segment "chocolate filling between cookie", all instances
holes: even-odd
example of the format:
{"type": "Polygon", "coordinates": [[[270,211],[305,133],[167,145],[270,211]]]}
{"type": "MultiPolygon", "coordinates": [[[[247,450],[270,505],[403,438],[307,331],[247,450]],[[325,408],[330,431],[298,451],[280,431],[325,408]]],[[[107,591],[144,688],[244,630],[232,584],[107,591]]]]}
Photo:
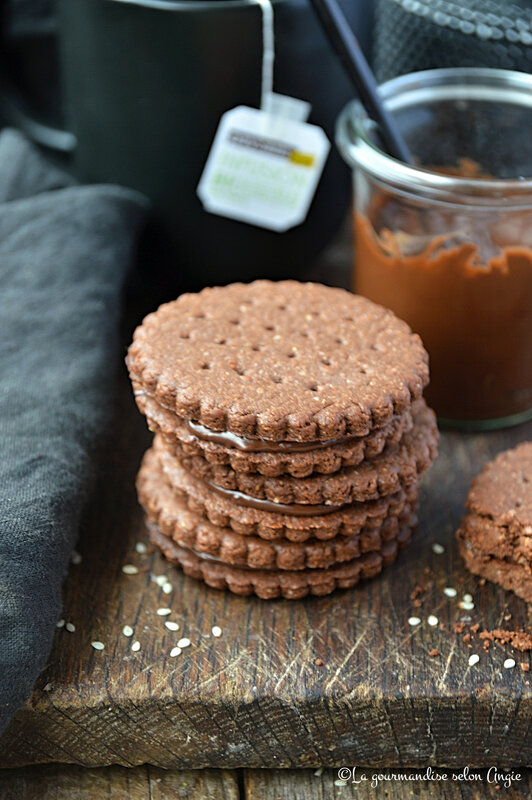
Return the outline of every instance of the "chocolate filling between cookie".
{"type": "Polygon", "coordinates": [[[319,516],[336,512],[354,504],[350,503],[338,505],[314,504],[288,504],[278,503],[268,500],[254,497],[241,492],[220,487],[208,481],[202,479],[196,476],[197,480],[201,480],[209,489],[222,496],[231,499],[238,505],[245,507],[295,516],[319,516]]]}
{"type": "MultiPolygon", "coordinates": [[[[386,556],[395,555],[399,549],[407,543],[411,535],[411,530],[410,526],[404,526],[394,538],[384,543],[381,548],[365,552],[351,559],[344,561],[335,561],[325,567],[317,567],[316,572],[325,572],[336,569],[348,568],[356,564],[362,565],[377,560],[381,562],[386,556]]],[[[152,540],[165,540],[171,546],[179,548],[192,554],[200,560],[247,572],[251,574],[259,572],[279,575],[280,571],[277,567],[254,567],[242,564],[234,565],[229,565],[220,558],[196,549],[176,540],[164,533],[152,522],[148,522],[147,526],[150,532],[152,540]]],[[[307,567],[306,570],[281,570],[281,573],[302,572],[311,569],[307,567]]]]}
{"type": "Polygon", "coordinates": [[[314,450],[325,449],[337,445],[345,444],[355,440],[360,437],[343,436],[336,439],[310,441],[306,442],[286,441],[275,442],[266,440],[253,439],[235,434],[228,431],[216,432],[192,420],[184,420],[186,427],[190,433],[203,440],[248,452],[268,452],[273,453],[308,452],[314,450]]]}

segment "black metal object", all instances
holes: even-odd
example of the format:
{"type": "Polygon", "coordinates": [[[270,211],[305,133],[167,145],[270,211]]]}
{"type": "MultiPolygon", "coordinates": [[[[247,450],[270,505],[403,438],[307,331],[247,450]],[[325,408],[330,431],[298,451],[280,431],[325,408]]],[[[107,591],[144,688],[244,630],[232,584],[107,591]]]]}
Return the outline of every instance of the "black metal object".
{"type": "Polygon", "coordinates": [[[383,82],[397,75],[424,69],[443,67],[470,66],[494,67],[532,72],[532,4],[526,0],[468,0],[462,3],[449,0],[376,0],[374,56],[373,65],[379,81],[383,82]]]}

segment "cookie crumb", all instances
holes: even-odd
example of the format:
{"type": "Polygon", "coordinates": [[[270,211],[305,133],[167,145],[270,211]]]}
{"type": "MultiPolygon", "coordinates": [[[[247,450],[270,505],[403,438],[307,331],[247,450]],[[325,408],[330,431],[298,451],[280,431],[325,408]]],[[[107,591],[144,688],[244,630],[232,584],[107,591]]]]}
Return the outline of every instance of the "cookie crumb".
{"type": "Polygon", "coordinates": [[[417,598],[427,590],[427,587],[417,584],[414,588],[410,593],[409,598],[412,601],[416,600],[417,598]]]}
{"type": "Polygon", "coordinates": [[[463,622],[458,622],[460,623],[456,623],[453,627],[453,629],[456,634],[462,634],[465,628],[465,623],[463,622]]]}
{"type": "Polygon", "coordinates": [[[471,640],[471,635],[470,633],[466,633],[463,637],[463,642],[465,643],[469,643],[471,640]]]}
{"type": "Polygon", "coordinates": [[[438,649],[436,648],[432,648],[428,653],[429,656],[432,657],[438,657],[440,654],[438,649]]]}
{"type": "Polygon", "coordinates": [[[532,634],[525,631],[511,631],[500,629],[495,629],[491,631],[484,630],[479,635],[480,640],[488,640],[492,642],[499,642],[502,644],[508,644],[513,648],[519,652],[526,652],[532,650],[532,634]]]}
{"type": "Polygon", "coordinates": [[[521,670],[524,672],[529,672],[530,670],[530,666],[529,664],[525,662],[521,662],[520,665],[521,670]]]}
{"type": "Polygon", "coordinates": [[[315,663],[316,666],[323,666],[324,663],[322,659],[320,658],[316,658],[315,663]]]}

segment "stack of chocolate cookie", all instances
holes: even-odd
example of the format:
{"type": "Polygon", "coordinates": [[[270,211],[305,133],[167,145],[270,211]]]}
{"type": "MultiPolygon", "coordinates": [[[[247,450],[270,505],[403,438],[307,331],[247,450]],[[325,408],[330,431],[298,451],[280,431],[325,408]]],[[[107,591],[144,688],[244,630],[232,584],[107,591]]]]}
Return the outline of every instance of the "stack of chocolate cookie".
{"type": "Polygon", "coordinates": [[[486,465],[479,475],[473,480],[466,503],[469,512],[463,519],[457,533],[460,552],[469,570],[512,591],[532,604],[532,442],[525,442],[511,450],[504,451],[486,465]]]}
{"type": "Polygon", "coordinates": [[[434,415],[421,396],[428,379],[427,355],[418,336],[388,310],[343,290],[307,283],[257,281],[253,283],[210,288],[163,305],[136,330],[127,360],[137,403],[155,434],[153,446],[144,457],[137,483],[140,501],[146,511],[151,539],[172,562],[214,587],[265,598],[322,595],[378,574],[407,545],[415,525],[419,480],[436,455],[437,429],[434,415]]]}

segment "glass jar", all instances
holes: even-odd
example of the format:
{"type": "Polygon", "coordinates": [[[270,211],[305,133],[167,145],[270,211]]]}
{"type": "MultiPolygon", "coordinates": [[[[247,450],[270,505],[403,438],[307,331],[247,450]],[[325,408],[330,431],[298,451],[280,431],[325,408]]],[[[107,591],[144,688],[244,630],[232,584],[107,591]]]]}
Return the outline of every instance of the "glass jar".
{"type": "Polygon", "coordinates": [[[400,76],[384,84],[380,91],[413,155],[415,167],[399,162],[378,149],[376,127],[357,100],[344,109],[337,122],[337,144],[347,162],[353,167],[354,209],[354,290],[391,309],[421,335],[430,357],[432,379],[426,395],[444,425],[474,429],[503,427],[532,418],[532,75],[504,70],[461,68],[432,70],[400,76]]]}

